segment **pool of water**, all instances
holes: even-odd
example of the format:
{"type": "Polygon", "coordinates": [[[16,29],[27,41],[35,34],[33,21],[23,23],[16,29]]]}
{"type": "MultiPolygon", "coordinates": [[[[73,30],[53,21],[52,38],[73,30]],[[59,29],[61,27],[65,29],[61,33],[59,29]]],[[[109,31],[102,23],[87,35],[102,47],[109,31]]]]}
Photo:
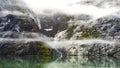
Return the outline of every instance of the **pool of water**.
{"type": "Polygon", "coordinates": [[[74,56],[69,56],[62,58],[64,57],[57,59],[59,58],[53,57],[47,57],[31,56],[16,57],[10,56],[0,56],[0,68],[120,68],[120,57],[90,57],[74,56]]]}

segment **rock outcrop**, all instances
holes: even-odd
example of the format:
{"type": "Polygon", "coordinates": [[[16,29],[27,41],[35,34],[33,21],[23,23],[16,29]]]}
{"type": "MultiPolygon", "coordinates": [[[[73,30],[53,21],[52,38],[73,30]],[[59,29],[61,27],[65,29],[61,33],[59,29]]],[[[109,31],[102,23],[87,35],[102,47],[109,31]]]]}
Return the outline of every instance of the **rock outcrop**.
{"type": "Polygon", "coordinates": [[[40,16],[41,28],[40,32],[45,35],[50,37],[54,37],[57,33],[64,30],[68,28],[68,21],[72,19],[73,19],[73,17],[65,14],[61,14],[57,13],[59,14],[54,14],[49,16],[47,15],[42,15],[40,16]]]}
{"type": "Polygon", "coordinates": [[[26,55],[32,55],[47,56],[58,56],[58,53],[57,55],[58,52],[54,49],[50,48],[49,49],[47,45],[42,42],[29,42],[25,43],[21,42],[3,42],[5,43],[1,42],[0,47],[0,55],[12,55],[16,56],[17,55],[21,56],[26,55]]]}
{"type": "Polygon", "coordinates": [[[67,50],[67,55],[73,55],[71,56],[76,55],[89,56],[120,56],[120,44],[111,44],[103,43],[105,44],[101,43],[95,43],[91,44],[83,44],[75,46],[73,46],[69,48],[67,48],[66,52],[67,50]]]}
{"type": "Polygon", "coordinates": [[[68,55],[96,55],[94,56],[98,55],[102,55],[113,56],[120,55],[120,42],[119,44],[120,38],[120,18],[115,16],[106,16],[108,17],[103,17],[89,23],[87,23],[88,25],[87,27],[85,23],[85,25],[73,25],[69,27],[64,31],[60,33],[62,34],[57,34],[56,37],[60,40],[72,40],[70,41],[75,40],[79,40],[92,39],[96,39],[96,40],[100,39],[104,40],[108,40],[112,42],[113,42],[114,39],[115,43],[114,44],[104,43],[104,44],[101,42],[96,43],[96,42],[93,41],[92,44],[88,44],[90,43],[86,41],[86,44],[80,45],[82,44],[75,44],[75,46],[73,45],[69,48],[65,48],[68,50],[66,50],[68,55]]]}
{"type": "Polygon", "coordinates": [[[98,37],[100,38],[112,40],[115,40],[120,41],[120,26],[119,28],[120,24],[120,18],[115,16],[108,16],[110,17],[106,17],[100,18],[93,22],[94,23],[96,24],[93,26],[97,28],[95,29],[101,33],[102,34],[98,37]]]}
{"type": "Polygon", "coordinates": [[[10,14],[4,17],[1,17],[0,20],[0,28],[1,26],[0,30],[1,32],[5,31],[9,31],[20,32],[24,32],[22,31],[29,32],[38,32],[39,30],[38,26],[37,25],[34,20],[34,19],[31,18],[26,16],[18,16],[10,14]]]}

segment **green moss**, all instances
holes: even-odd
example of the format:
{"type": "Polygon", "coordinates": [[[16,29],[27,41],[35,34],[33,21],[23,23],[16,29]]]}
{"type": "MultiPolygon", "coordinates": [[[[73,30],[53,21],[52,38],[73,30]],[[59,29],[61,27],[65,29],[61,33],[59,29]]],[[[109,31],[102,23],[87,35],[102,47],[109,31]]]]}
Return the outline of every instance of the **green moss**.
{"type": "Polygon", "coordinates": [[[41,54],[46,56],[50,56],[51,54],[50,49],[43,44],[42,45],[38,45],[37,48],[38,50],[37,55],[41,55],[41,54]]]}
{"type": "Polygon", "coordinates": [[[16,22],[19,22],[20,30],[21,31],[31,32],[35,32],[39,31],[39,26],[38,28],[37,24],[34,23],[36,22],[31,21],[29,21],[33,19],[28,20],[30,19],[27,19],[29,18],[23,17],[18,16],[17,18],[16,16],[16,22]]]}
{"type": "Polygon", "coordinates": [[[47,47],[46,46],[44,43],[40,42],[30,42],[29,45],[30,43],[29,47],[30,46],[29,48],[29,52],[33,53],[32,52],[34,53],[33,54],[44,56],[50,56],[51,54],[51,52],[49,48],[47,47]],[[33,50],[34,51],[32,51],[32,50],[33,50]]]}
{"type": "Polygon", "coordinates": [[[97,38],[101,33],[97,31],[95,27],[87,28],[86,28],[83,26],[82,26],[79,31],[80,32],[82,32],[81,36],[76,38],[78,39],[91,38],[97,38]]]}
{"type": "Polygon", "coordinates": [[[34,23],[32,23],[28,21],[25,21],[20,24],[21,31],[25,31],[29,32],[34,31],[38,31],[38,28],[36,24],[34,23]]]}
{"type": "Polygon", "coordinates": [[[96,27],[92,26],[94,27],[87,27],[83,25],[74,25],[70,27],[69,27],[67,31],[67,36],[65,36],[69,39],[76,33],[81,33],[81,35],[78,35],[76,39],[80,40],[83,39],[88,38],[86,39],[91,38],[96,38],[102,34],[97,30],[96,31],[96,27]],[[74,31],[77,26],[80,26],[79,29],[77,29],[74,33],[74,31]]]}
{"type": "MultiPolygon", "coordinates": [[[[5,47],[1,49],[0,48],[0,52],[3,52],[1,53],[0,54],[14,55],[33,55],[46,56],[51,56],[51,52],[50,48],[47,47],[46,44],[45,44],[41,42],[29,42],[27,43],[15,43],[11,44],[10,43],[11,47],[5,47]]],[[[8,44],[4,44],[4,46],[8,46],[8,44]]]]}
{"type": "Polygon", "coordinates": [[[74,25],[72,26],[69,28],[68,28],[67,33],[67,37],[69,40],[71,36],[72,37],[74,33],[73,32],[74,30],[77,26],[78,25],[74,25]]]}

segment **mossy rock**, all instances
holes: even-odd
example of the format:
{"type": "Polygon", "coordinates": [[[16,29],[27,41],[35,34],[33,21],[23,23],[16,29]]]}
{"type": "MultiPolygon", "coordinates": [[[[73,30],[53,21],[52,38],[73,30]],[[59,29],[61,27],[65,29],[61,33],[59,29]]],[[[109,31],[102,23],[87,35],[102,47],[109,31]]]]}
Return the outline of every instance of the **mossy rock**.
{"type": "Polygon", "coordinates": [[[19,28],[20,26],[20,31],[35,32],[38,32],[39,30],[38,25],[37,27],[36,23],[33,22],[33,23],[30,22],[26,20],[27,21],[25,21],[21,23],[20,22],[19,28]]]}
{"type": "Polygon", "coordinates": [[[33,55],[46,56],[51,56],[52,51],[51,50],[51,49],[46,46],[43,42],[34,42],[20,43],[13,43],[7,42],[5,43],[1,43],[0,50],[0,55],[33,55]]]}
{"type": "Polygon", "coordinates": [[[47,47],[44,43],[40,42],[31,42],[26,44],[30,44],[29,47],[29,52],[32,54],[41,55],[50,56],[51,54],[50,48],[47,47]],[[35,53],[34,54],[34,52],[35,52],[35,53]]]}
{"type": "Polygon", "coordinates": [[[80,37],[77,37],[77,39],[92,38],[97,38],[101,33],[98,31],[97,31],[95,27],[91,27],[87,28],[83,26],[81,26],[79,31],[77,32],[82,32],[80,37]]]}
{"type": "Polygon", "coordinates": [[[73,34],[74,29],[78,26],[76,25],[71,26],[69,29],[68,27],[67,34],[67,38],[69,39],[73,36],[74,32],[73,34]]]}
{"type": "Polygon", "coordinates": [[[34,20],[35,19],[30,18],[32,17],[23,16],[19,16],[10,14],[4,17],[2,17],[0,18],[0,22],[1,24],[0,24],[1,26],[1,27],[5,27],[0,30],[1,31],[8,31],[21,32],[25,31],[26,32],[38,32],[39,31],[39,27],[38,26],[34,20]],[[2,24],[5,24],[3,25],[1,25],[2,24]]]}
{"type": "Polygon", "coordinates": [[[96,38],[99,37],[102,34],[96,29],[96,27],[93,26],[93,27],[87,27],[83,25],[72,25],[71,27],[68,28],[68,30],[66,31],[67,33],[66,33],[66,36],[67,38],[70,39],[71,37],[73,37],[74,34],[76,34],[76,33],[80,33],[80,35],[75,36],[78,37],[76,39],[80,40],[80,39],[85,39],[85,38],[88,39],[88,38],[96,38]],[[78,29],[77,27],[79,27],[78,29]],[[77,29],[76,28],[77,28],[77,29]]]}

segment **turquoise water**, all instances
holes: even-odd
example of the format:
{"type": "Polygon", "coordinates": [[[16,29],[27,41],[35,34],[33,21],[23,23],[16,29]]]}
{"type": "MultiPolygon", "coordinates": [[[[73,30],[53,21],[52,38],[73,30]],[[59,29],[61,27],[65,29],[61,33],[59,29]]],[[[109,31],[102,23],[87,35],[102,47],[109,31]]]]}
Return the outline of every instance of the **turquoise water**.
{"type": "Polygon", "coordinates": [[[88,57],[74,56],[70,56],[58,59],[54,57],[55,58],[51,57],[47,57],[31,56],[17,57],[9,56],[0,56],[0,68],[120,68],[120,57],[88,57]]]}

